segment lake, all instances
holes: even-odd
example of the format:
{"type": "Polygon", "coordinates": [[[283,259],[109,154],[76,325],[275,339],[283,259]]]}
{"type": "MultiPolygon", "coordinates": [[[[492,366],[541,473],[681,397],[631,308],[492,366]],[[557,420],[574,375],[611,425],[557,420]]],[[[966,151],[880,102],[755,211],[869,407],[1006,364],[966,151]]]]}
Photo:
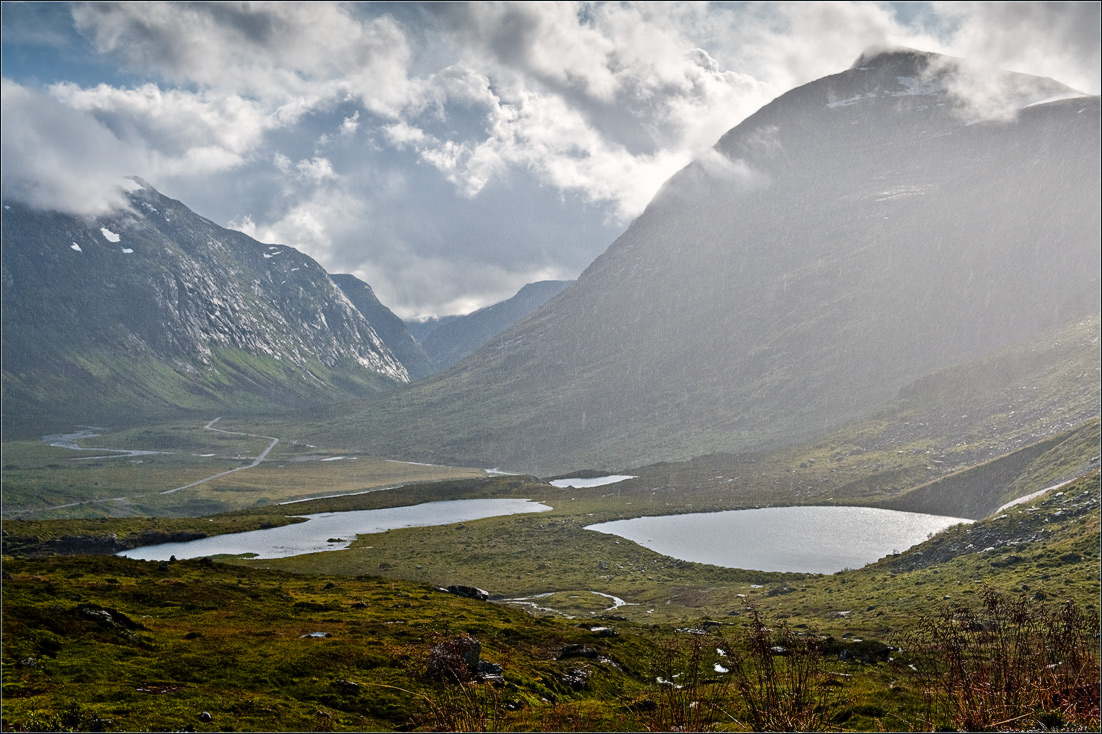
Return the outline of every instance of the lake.
{"type": "Polygon", "coordinates": [[[955,524],[973,522],[961,518],[861,507],[827,506],[800,506],[634,518],[591,525],[587,529],[619,536],[657,552],[674,558],[719,566],[752,570],[821,573],[827,574],[848,568],[858,568],[895,552],[900,552],[955,524]]]}
{"type": "Polygon", "coordinates": [[[574,477],[554,480],[548,483],[558,488],[591,488],[603,486],[637,478],[631,475],[611,475],[602,477],[590,478],[574,477]]]}
{"type": "Polygon", "coordinates": [[[358,534],[370,534],[398,528],[443,525],[496,516],[548,511],[552,507],[524,499],[472,499],[434,502],[404,507],[305,515],[307,522],[274,528],[214,536],[193,541],[145,546],[121,552],[117,555],[144,560],[167,560],[172,556],[181,559],[227,554],[232,555],[248,554],[257,558],[278,558],[347,548],[358,534]]]}

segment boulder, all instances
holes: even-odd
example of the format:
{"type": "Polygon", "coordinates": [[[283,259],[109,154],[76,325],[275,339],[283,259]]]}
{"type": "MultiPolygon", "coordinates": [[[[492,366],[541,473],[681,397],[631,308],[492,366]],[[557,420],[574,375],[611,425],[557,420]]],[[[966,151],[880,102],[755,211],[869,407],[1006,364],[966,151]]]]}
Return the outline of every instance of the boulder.
{"type": "Polygon", "coordinates": [[[480,677],[488,678],[495,677],[503,677],[503,669],[499,664],[490,662],[483,660],[479,660],[476,666],[476,671],[480,677]]]}
{"type": "Polygon", "coordinates": [[[588,683],[591,673],[588,669],[582,668],[574,668],[566,671],[560,676],[559,682],[565,686],[575,690],[584,690],[588,688],[588,683]]]}
{"type": "Polygon", "coordinates": [[[594,648],[579,644],[564,645],[560,650],[559,655],[560,659],[574,658],[578,657],[590,659],[595,659],[599,656],[599,652],[594,648]]]}
{"type": "Polygon", "coordinates": [[[446,588],[446,592],[468,598],[484,601],[488,600],[490,595],[487,591],[475,587],[463,585],[451,585],[446,588]]]}
{"type": "Polygon", "coordinates": [[[430,679],[451,682],[471,680],[478,671],[481,652],[481,643],[472,637],[464,636],[446,640],[433,647],[429,652],[425,665],[425,674],[430,679]]]}
{"type": "Polygon", "coordinates": [[[82,603],[75,608],[75,612],[82,618],[98,622],[105,625],[128,630],[146,630],[147,628],[140,624],[135,622],[124,614],[115,609],[102,607],[91,603],[82,603]]]}

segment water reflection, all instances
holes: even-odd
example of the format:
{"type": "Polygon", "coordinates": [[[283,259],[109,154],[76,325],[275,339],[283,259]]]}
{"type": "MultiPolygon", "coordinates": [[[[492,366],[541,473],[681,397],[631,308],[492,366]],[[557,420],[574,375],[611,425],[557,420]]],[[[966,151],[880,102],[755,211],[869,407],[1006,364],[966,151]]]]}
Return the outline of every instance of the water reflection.
{"type": "Polygon", "coordinates": [[[411,506],[369,510],[304,515],[309,521],[281,527],[211,537],[193,541],[145,546],[122,552],[118,555],[145,560],[167,560],[172,556],[181,559],[227,554],[232,555],[246,554],[258,558],[275,558],[347,548],[357,535],[375,533],[397,528],[442,525],[497,516],[552,510],[550,506],[524,499],[472,499],[434,502],[411,506]]]}
{"type": "Polygon", "coordinates": [[[902,551],[925,540],[929,536],[955,524],[972,522],[961,518],[861,507],[815,507],[805,506],[647,517],[596,524],[586,528],[625,538],[664,555],[684,560],[734,568],[770,571],[832,573],[847,568],[861,567],[895,551],[902,551]]]}

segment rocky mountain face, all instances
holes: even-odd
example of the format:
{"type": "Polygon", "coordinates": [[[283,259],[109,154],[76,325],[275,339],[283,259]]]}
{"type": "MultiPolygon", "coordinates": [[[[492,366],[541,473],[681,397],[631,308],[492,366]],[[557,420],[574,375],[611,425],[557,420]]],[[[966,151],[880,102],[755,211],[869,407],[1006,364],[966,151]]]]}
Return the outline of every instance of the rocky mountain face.
{"type": "Polygon", "coordinates": [[[758,449],[800,440],[870,411],[919,377],[1019,343],[1082,314],[1097,314],[1100,264],[1099,102],[1050,80],[1020,74],[977,72],[954,59],[907,50],[864,56],[853,68],[793,89],[725,134],[714,149],[670,179],[641,216],[568,290],[449,370],[348,413],[323,415],[315,431],[381,452],[547,473],[583,467],[627,467],[715,452],[758,449]]]}
{"type": "Polygon", "coordinates": [[[183,410],[258,410],[315,405],[368,394],[408,382],[410,373],[372,326],[315,261],[290,247],[261,244],[241,233],[219,227],[142,183],[130,191],[130,210],[91,219],[31,209],[5,201],[2,220],[3,415],[6,429],[53,417],[84,422],[169,414],[183,410]]]}
{"type": "Polygon", "coordinates": [[[438,370],[446,368],[479,348],[489,340],[539,307],[568,287],[574,281],[542,281],[526,285],[511,298],[441,324],[421,339],[421,343],[438,370]]]}
{"type": "Polygon", "coordinates": [[[379,337],[406,369],[412,381],[428,375],[435,371],[435,367],[423,348],[413,337],[403,321],[387,307],[379,301],[370,285],[352,275],[346,274],[334,274],[329,277],[341,290],[349,300],[374,328],[379,337]]]}

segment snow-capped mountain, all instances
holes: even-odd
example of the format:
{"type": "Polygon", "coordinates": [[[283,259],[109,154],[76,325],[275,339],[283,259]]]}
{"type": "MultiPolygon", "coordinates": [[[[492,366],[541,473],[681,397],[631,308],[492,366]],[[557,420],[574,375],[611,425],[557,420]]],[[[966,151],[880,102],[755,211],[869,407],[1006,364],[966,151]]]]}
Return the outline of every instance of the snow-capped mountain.
{"type": "Polygon", "coordinates": [[[1046,78],[974,69],[952,58],[903,50],[865,55],[852,68],[789,91],[726,133],[713,149],[670,179],[640,217],[559,297],[495,338],[455,368],[318,425],[318,434],[354,435],[368,450],[542,472],[584,467],[624,467],[721,451],[743,451],[800,440],[870,411],[921,376],[1020,343],[1069,318],[1097,312],[1100,262],[1099,102],[1046,78]]]}
{"type": "Polygon", "coordinates": [[[243,234],[217,226],[139,181],[130,193],[130,209],[93,219],[33,210],[14,202],[3,203],[3,410],[6,427],[36,416],[66,416],[85,423],[120,416],[155,416],[185,409],[266,409],[319,404],[386,389],[410,380],[407,369],[316,261],[288,246],[260,244],[243,234]]]}

